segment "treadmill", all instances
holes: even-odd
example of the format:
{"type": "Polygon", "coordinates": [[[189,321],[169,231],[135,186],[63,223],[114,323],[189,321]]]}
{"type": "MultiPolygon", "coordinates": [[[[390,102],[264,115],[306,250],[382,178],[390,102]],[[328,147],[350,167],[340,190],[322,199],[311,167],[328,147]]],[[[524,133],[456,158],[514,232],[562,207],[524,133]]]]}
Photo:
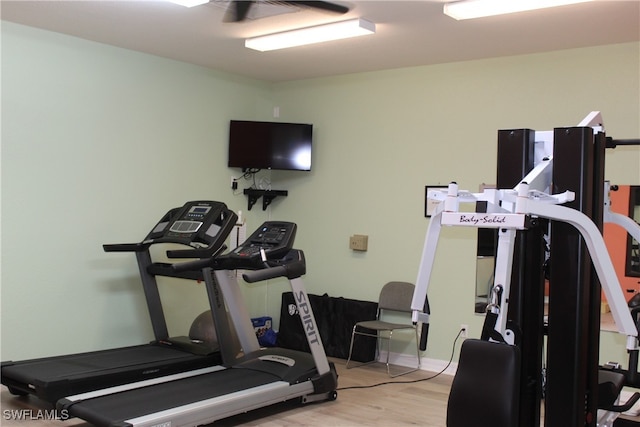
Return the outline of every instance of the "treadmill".
{"type": "Polygon", "coordinates": [[[217,343],[193,340],[188,337],[169,337],[157,283],[156,276],[165,276],[199,280],[203,280],[203,272],[196,270],[176,272],[169,263],[151,261],[150,247],[157,244],[183,244],[190,248],[166,250],[167,258],[184,259],[203,258],[208,259],[225,250],[224,244],[235,224],[238,216],[223,203],[212,201],[191,201],[167,212],[140,243],[102,245],[106,252],[135,252],[155,338],[151,343],[141,345],[83,353],[13,362],[9,361],[0,363],[1,383],[7,386],[11,394],[22,395],[31,394],[52,404],[65,396],[205,367],[220,363],[221,359],[217,343]]]}
{"type": "Polygon", "coordinates": [[[334,364],[328,362],[308,298],[301,277],[307,271],[303,251],[291,248],[297,227],[293,223],[267,221],[252,234],[245,243],[227,254],[214,258],[174,265],[174,269],[197,271],[205,264],[211,272],[204,277],[224,300],[221,307],[219,299],[210,299],[224,364],[167,377],[70,396],[58,401],[56,408],[72,417],[78,417],[96,426],[128,427],[191,426],[207,424],[223,418],[292,399],[296,399],[303,403],[336,399],[337,375],[334,364]],[[277,348],[260,348],[234,273],[235,269],[244,270],[243,279],[251,283],[278,277],[286,277],[290,282],[311,353],[277,348]],[[241,354],[235,354],[236,349],[225,351],[226,323],[217,321],[216,316],[223,315],[227,309],[242,348],[241,354]]]}

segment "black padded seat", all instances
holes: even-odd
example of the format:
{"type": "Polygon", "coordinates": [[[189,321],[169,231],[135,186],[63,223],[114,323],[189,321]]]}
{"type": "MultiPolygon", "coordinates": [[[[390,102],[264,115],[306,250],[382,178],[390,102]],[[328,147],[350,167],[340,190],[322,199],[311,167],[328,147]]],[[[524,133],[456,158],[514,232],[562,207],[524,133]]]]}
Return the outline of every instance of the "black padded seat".
{"type": "Polygon", "coordinates": [[[514,427],[518,426],[520,374],[520,352],[518,347],[506,344],[473,339],[467,339],[462,344],[457,371],[453,381],[447,407],[447,427],[514,427]]]}
{"type": "Polygon", "coordinates": [[[608,370],[600,369],[598,375],[598,409],[609,409],[615,406],[617,400],[624,385],[625,379],[624,375],[618,372],[608,370]]]}

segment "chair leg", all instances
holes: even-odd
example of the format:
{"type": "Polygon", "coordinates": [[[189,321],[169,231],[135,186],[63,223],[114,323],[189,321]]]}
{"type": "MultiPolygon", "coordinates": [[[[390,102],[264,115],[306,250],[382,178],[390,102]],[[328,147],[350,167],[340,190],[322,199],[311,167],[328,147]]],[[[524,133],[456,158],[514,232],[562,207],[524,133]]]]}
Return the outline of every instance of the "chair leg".
{"type": "Polygon", "coordinates": [[[417,327],[415,328],[416,348],[417,368],[415,369],[420,369],[421,367],[421,362],[419,344],[419,336],[417,327]]]}
{"type": "Polygon", "coordinates": [[[350,347],[348,357],[345,367],[349,369],[377,362],[379,357],[379,351],[378,344],[379,340],[377,338],[378,334],[374,335],[361,332],[357,332],[357,326],[353,327],[351,340],[350,347]],[[376,350],[375,354],[374,359],[368,362],[362,362],[354,366],[349,366],[351,360],[354,341],[356,335],[359,335],[367,337],[372,337],[376,338],[376,350]]]}
{"type": "Polygon", "coordinates": [[[387,361],[386,359],[387,372],[390,377],[393,378],[400,376],[419,370],[421,366],[420,356],[419,349],[419,338],[418,334],[417,329],[415,329],[416,343],[416,347],[417,367],[404,371],[398,373],[392,374],[390,370],[389,357],[390,351],[391,333],[390,331],[389,339],[387,347],[387,361]]]}
{"type": "Polygon", "coordinates": [[[391,331],[393,330],[389,331],[389,334],[387,342],[387,348],[386,363],[386,367],[387,373],[390,377],[394,377],[391,375],[390,368],[389,360],[390,354],[390,345],[392,337],[393,331],[391,331]]]}
{"type": "Polygon", "coordinates": [[[419,349],[419,339],[417,330],[415,330],[417,367],[404,371],[395,374],[391,372],[391,365],[389,361],[390,355],[390,346],[393,333],[393,330],[388,331],[388,336],[381,336],[381,331],[377,331],[376,335],[358,332],[354,326],[351,339],[349,353],[345,367],[349,369],[377,362],[385,363],[385,365],[388,376],[392,378],[410,373],[420,369],[421,365],[419,349]],[[360,363],[354,366],[350,366],[351,362],[353,348],[355,337],[355,335],[367,336],[376,338],[376,350],[374,359],[372,361],[360,363]],[[379,360],[381,355],[381,339],[387,340],[386,351],[386,360],[384,361],[379,360]]]}
{"type": "Polygon", "coordinates": [[[352,332],[351,340],[350,345],[347,362],[346,363],[346,368],[349,369],[349,364],[351,360],[352,353],[354,341],[354,339],[356,331],[356,326],[354,326],[352,332]]]}

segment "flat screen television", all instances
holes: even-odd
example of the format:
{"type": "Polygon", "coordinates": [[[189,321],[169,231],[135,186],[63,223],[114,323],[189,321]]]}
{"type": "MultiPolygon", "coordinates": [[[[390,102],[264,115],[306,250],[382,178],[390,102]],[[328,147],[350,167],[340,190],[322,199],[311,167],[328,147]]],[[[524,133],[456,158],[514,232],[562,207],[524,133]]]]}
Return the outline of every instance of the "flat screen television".
{"type": "Polygon", "coordinates": [[[230,120],[228,166],[245,169],[267,169],[311,171],[311,154],[313,126],[308,124],[271,122],[230,120]]]}

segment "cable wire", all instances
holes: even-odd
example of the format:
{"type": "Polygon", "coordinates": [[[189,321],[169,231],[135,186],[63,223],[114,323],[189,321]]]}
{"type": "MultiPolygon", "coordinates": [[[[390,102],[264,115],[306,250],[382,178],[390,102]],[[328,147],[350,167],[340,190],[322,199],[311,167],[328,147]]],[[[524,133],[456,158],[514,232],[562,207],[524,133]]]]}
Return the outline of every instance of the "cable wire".
{"type": "Polygon", "coordinates": [[[336,391],[348,390],[353,389],[361,389],[372,388],[385,385],[394,384],[408,384],[431,380],[439,376],[447,370],[451,364],[454,356],[456,344],[461,335],[463,331],[462,328],[455,337],[453,342],[451,356],[446,366],[442,370],[435,374],[429,377],[414,380],[398,381],[388,381],[375,384],[372,385],[354,386],[339,388],[336,389],[336,391]]]}

